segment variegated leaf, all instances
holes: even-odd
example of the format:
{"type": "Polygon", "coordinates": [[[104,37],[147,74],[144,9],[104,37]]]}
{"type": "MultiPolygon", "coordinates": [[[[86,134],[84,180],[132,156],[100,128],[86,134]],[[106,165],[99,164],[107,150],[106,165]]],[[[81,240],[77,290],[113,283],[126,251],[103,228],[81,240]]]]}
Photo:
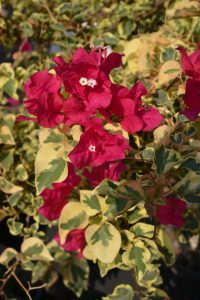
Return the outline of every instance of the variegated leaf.
{"type": "Polygon", "coordinates": [[[68,233],[72,230],[77,229],[81,229],[85,228],[88,224],[89,220],[88,216],[85,211],[83,205],[79,202],[70,202],[66,204],[62,210],[59,220],[59,234],[62,245],[64,243],[68,233]]]}
{"type": "Polygon", "coordinates": [[[30,238],[25,239],[21,245],[21,253],[22,253],[24,258],[27,259],[32,260],[49,261],[53,261],[54,259],[49,252],[49,251],[43,242],[43,241],[38,238],[34,237],[30,237],[30,238]]]}
{"type": "Polygon", "coordinates": [[[104,263],[112,263],[116,257],[119,251],[121,244],[121,238],[120,234],[116,228],[111,224],[107,222],[102,225],[90,225],[86,230],[85,234],[87,243],[91,252],[95,255],[97,259],[104,263]]]}
{"type": "Polygon", "coordinates": [[[116,286],[112,294],[108,295],[107,296],[102,298],[102,300],[133,300],[134,294],[133,288],[130,285],[126,284],[123,284],[116,286]]]}
{"type": "Polygon", "coordinates": [[[56,129],[49,129],[45,128],[41,130],[39,135],[40,147],[36,157],[35,164],[35,175],[36,173],[35,181],[37,192],[37,194],[40,194],[44,188],[51,187],[52,183],[57,182],[62,182],[66,178],[68,174],[67,159],[67,154],[69,150],[68,142],[65,136],[56,129]]]}

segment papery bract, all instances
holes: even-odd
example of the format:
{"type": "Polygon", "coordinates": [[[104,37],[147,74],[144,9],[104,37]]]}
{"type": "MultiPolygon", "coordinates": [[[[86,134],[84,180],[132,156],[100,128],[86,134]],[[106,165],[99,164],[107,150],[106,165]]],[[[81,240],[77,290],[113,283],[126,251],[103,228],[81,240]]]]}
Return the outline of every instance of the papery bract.
{"type": "Polygon", "coordinates": [[[174,225],[177,227],[181,227],[184,225],[185,221],[183,215],[184,212],[187,206],[185,202],[179,199],[174,198],[170,196],[166,196],[168,197],[165,197],[166,204],[158,207],[157,210],[156,215],[158,219],[161,224],[167,225],[169,224],[174,225]]]}
{"type": "Polygon", "coordinates": [[[19,47],[19,51],[24,52],[31,52],[33,49],[32,45],[29,41],[25,39],[26,40],[23,40],[19,47]]]}
{"type": "Polygon", "coordinates": [[[61,79],[64,84],[66,91],[71,93],[81,98],[85,105],[87,111],[96,112],[96,110],[100,108],[104,108],[108,107],[111,101],[112,95],[110,90],[111,82],[108,76],[110,71],[114,67],[118,67],[121,62],[121,55],[112,53],[107,57],[103,59],[100,51],[96,54],[92,48],[91,53],[87,53],[87,51],[82,48],[80,48],[74,53],[73,58],[71,63],[66,63],[61,57],[57,57],[53,60],[57,63],[57,67],[55,69],[58,75],[61,79]]]}
{"type": "Polygon", "coordinates": [[[7,98],[7,103],[10,104],[11,107],[16,107],[20,105],[22,103],[20,101],[13,98],[7,98]]]}
{"type": "Polygon", "coordinates": [[[64,114],[64,124],[68,125],[68,126],[76,124],[84,126],[86,126],[90,124],[92,119],[94,118],[94,114],[90,112],[86,111],[86,109],[84,103],[77,98],[73,96],[72,96],[67,100],[65,101],[63,106],[64,114]]]}
{"type": "Polygon", "coordinates": [[[195,120],[197,117],[200,111],[200,81],[197,81],[192,79],[188,79],[186,83],[186,89],[184,97],[185,108],[182,113],[186,116],[191,120],[195,120]]]}
{"type": "Polygon", "coordinates": [[[78,185],[80,181],[80,177],[75,174],[73,165],[70,162],[68,166],[68,171],[69,173],[67,178],[62,182],[58,183],[52,183],[53,189],[46,188],[41,194],[41,196],[44,200],[44,204],[39,208],[39,212],[48,219],[50,220],[54,220],[59,218],[62,209],[66,203],[67,202],[67,198],[72,191],[74,187],[78,185]]]}
{"type": "Polygon", "coordinates": [[[67,251],[72,252],[78,251],[77,257],[78,256],[79,258],[83,258],[83,254],[82,252],[86,244],[85,235],[85,229],[77,229],[70,231],[67,236],[65,243],[62,246],[60,240],[58,233],[54,238],[57,242],[63,249],[67,251]]]}
{"type": "Polygon", "coordinates": [[[122,128],[130,133],[134,134],[135,132],[142,131],[150,131],[157,127],[161,122],[163,118],[157,109],[153,107],[149,107],[142,105],[141,97],[147,93],[146,89],[142,83],[138,82],[131,88],[133,89],[129,90],[123,86],[115,85],[112,86],[112,90],[113,96],[111,104],[108,109],[104,110],[105,111],[101,110],[106,118],[111,117],[110,111],[116,116],[120,119],[121,124],[122,128]]]}
{"type": "Polygon", "coordinates": [[[63,106],[63,101],[59,94],[48,94],[48,95],[44,100],[41,96],[37,99],[33,99],[26,100],[24,104],[27,109],[29,113],[37,117],[37,121],[41,126],[49,128],[53,128],[62,123],[63,123],[64,119],[64,113],[62,112],[63,106]]]}
{"type": "Polygon", "coordinates": [[[181,47],[178,47],[179,52],[180,50],[181,56],[181,64],[183,72],[190,77],[196,80],[200,80],[200,48],[199,48],[195,51],[192,54],[188,55],[185,48],[181,47]]]}
{"type": "MultiPolygon", "coordinates": [[[[63,100],[59,92],[61,85],[61,83],[57,76],[51,74],[46,70],[36,72],[36,73],[32,75],[30,80],[25,83],[25,91],[28,98],[25,102],[25,106],[30,114],[36,116],[37,120],[40,125],[44,127],[51,128],[55,127],[60,124],[64,121],[63,106],[63,100]]],[[[29,116],[25,119],[29,120],[29,116]]]]}
{"type": "Polygon", "coordinates": [[[104,130],[102,126],[94,126],[89,128],[81,135],[79,143],[76,146],[69,154],[69,158],[76,168],[82,168],[85,166],[97,167],[107,162],[115,161],[119,159],[124,159],[125,155],[124,151],[129,148],[128,142],[122,135],[118,134],[114,135],[104,130]]]}
{"type": "Polygon", "coordinates": [[[97,186],[100,182],[106,178],[114,181],[118,181],[120,175],[122,171],[124,171],[126,168],[125,164],[121,162],[110,162],[108,163],[104,163],[103,165],[93,168],[90,173],[87,169],[84,170],[83,175],[87,177],[93,187],[97,186]]]}
{"type": "Polygon", "coordinates": [[[41,96],[45,97],[46,96],[50,93],[54,94],[58,93],[59,89],[60,89],[61,83],[57,76],[54,75],[49,73],[48,70],[44,69],[46,70],[39,71],[33,74],[29,80],[25,83],[25,90],[26,94],[29,99],[34,98],[38,99],[37,98],[41,96]]]}

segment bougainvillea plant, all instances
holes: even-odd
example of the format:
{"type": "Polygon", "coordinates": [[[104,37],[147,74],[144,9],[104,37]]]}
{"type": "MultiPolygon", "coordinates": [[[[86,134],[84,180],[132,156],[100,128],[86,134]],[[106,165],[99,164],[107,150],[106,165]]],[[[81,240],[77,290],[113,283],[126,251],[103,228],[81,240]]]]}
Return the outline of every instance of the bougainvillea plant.
{"type": "MultiPolygon", "coordinates": [[[[166,263],[172,263],[174,259],[173,248],[165,230],[160,224],[170,224],[180,228],[184,223],[184,213],[187,207],[187,185],[194,184],[187,175],[180,182],[173,170],[181,167],[180,155],[174,148],[178,141],[172,141],[165,131],[167,129],[172,133],[179,127],[187,127],[190,122],[178,120],[170,126],[164,124],[169,122],[154,106],[145,104],[145,97],[148,92],[143,83],[139,81],[129,89],[113,82],[109,74],[113,68],[119,68],[123,54],[113,53],[107,54],[107,49],[99,47],[96,49],[92,47],[89,52],[81,47],[75,52],[71,61],[67,62],[61,57],[54,57],[55,67],[50,72],[46,70],[35,72],[25,84],[26,100],[24,105],[31,116],[20,115],[18,121],[28,120],[38,122],[41,127],[39,135],[40,146],[36,157],[35,166],[37,194],[43,198],[44,202],[38,212],[50,221],[58,220],[58,232],[53,239],[65,250],[75,253],[80,260],[85,259],[98,263],[101,275],[105,276],[109,270],[116,267],[126,270],[133,270],[138,285],[148,290],[148,295],[165,297],[165,293],[158,289],[160,278],[157,266],[159,257],[165,259],[166,263]],[[147,148],[140,151],[134,148],[131,138],[135,133],[148,131],[156,134],[157,143],[149,144],[150,156],[147,148]],[[127,173],[129,161],[134,160],[136,165],[145,162],[148,167],[152,157],[154,163],[146,174],[139,174],[136,169],[131,170],[131,178],[127,173]],[[181,183],[187,178],[188,182],[184,188],[181,183]]],[[[186,108],[179,112],[187,115],[186,110],[192,108],[187,99],[188,82],[192,80],[198,83],[198,72],[192,63],[192,58],[198,56],[198,51],[189,57],[181,47],[183,72],[193,77],[186,81],[186,93],[183,99],[186,108]]],[[[36,238],[30,238],[21,249],[26,252],[35,250],[38,256],[43,256],[48,260],[53,259],[49,252],[44,250],[36,238]]],[[[121,286],[132,299],[134,292],[131,287],[121,286]]]]}

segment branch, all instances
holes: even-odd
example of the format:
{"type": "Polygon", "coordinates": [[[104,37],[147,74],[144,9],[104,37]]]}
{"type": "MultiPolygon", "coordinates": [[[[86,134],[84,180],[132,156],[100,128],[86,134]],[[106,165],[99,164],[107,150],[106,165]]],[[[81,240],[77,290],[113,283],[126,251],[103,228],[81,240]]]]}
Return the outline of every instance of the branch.
{"type": "Polygon", "coordinates": [[[10,274],[13,276],[20,286],[24,291],[26,294],[29,300],[32,300],[32,298],[30,294],[29,295],[29,290],[26,289],[26,288],[20,280],[15,273],[10,274]]]}

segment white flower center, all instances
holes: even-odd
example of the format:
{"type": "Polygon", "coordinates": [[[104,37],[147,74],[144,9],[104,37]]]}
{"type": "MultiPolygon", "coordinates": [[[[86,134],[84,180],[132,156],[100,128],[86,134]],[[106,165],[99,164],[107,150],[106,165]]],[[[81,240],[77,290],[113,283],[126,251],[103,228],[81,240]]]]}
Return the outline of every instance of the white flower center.
{"type": "Polygon", "coordinates": [[[97,83],[95,79],[88,79],[84,77],[81,77],[79,81],[80,85],[82,86],[86,86],[86,85],[90,87],[94,88],[95,85],[96,87],[97,83]]]}
{"type": "Polygon", "coordinates": [[[93,88],[95,88],[93,87],[97,85],[97,83],[95,79],[89,79],[87,83],[87,85],[93,88]]]}
{"type": "Polygon", "coordinates": [[[88,84],[88,79],[84,77],[80,78],[79,82],[81,86],[84,86],[88,84]]]}
{"type": "Polygon", "coordinates": [[[88,148],[89,151],[94,152],[96,151],[96,146],[95,146],[91,144],[88,148]]]}

